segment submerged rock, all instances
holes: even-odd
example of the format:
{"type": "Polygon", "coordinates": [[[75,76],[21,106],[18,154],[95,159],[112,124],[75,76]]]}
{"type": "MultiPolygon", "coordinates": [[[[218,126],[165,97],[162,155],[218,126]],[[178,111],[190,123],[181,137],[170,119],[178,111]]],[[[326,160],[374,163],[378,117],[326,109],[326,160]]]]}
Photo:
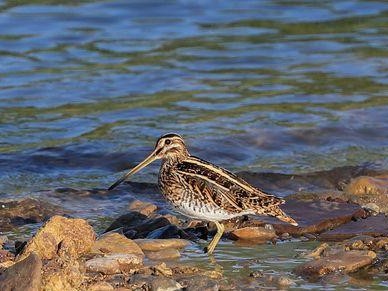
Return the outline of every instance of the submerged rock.
{"type": "Polygon", "coordinates": [[[66,213],[66,211],[59,207],[44,201],[31,198],[25,198],[25,199],[14,201],[0,201],[0,231],[6,231],[11,230],[16,227],[26,224],[42,222],[57,214],[62,215],[66,213]]]}
{"type": "Polygon", "coordinates": [[[342,271],[346,273],[352,272],[357,270],[363,267],[370,265],[376,257],[376,253],[372,251],[357,251],[353,250],[351,251],[339,251],[331,254],[325,257],[305,263],[299,266],[295,269],[295,273],[304,277],[311,278],[318,278],[333,272],[338,271],[342,271]]]}
{"type": "Polygon", "coordinates": [[[200,275],[190,275],[188,276],[183,276],[177,280],[186,291],[217,291],[221,288],[220,287],[217,281],[206,276],[200,275]]]}
{"type": "Polygon", "coordinates": [[[175,225],[166,225],[166,226],[156,229],[149,233],[148,234],[146,238],[149,239],[159,239],[176,238],[189,239],[193,239],[193,236],[188,234],[177,226],[175,225]]]}
{"type": "Polygon", "coordinates": [[[131,254],[110,254],[103,257],[95,258],[89,260],[85,262],[85,266],[87,271],[92,272],[97,272],[108,275],[109,274],[126,273],[133,272],[141,266],[143,262],[142,256],[131,254]]]}
{"type": "Polygon", "coordinates": [[[190,244],[190,241],[185,240],[181,239],[138,239],[134,240],[140,247],[143,251],[157,251],[170,248],[180,249],[185,247],[190,244]]]}
{"type": "Polygon", "coordinates": [[[180,257],[180,252],[176,249],[170,248],[166,248],[168,249],[163,249],[159,251],[151,251],[146,253],[147,258],[151,259],[152,260],[169,260],[176,259],[180,257]]]}
{"type": "Polygon", "coordinates": [[[42,262],[38,255],[31,253],[28,257],[16,263],[4,271],[0,276],[0,290],[5,291],[39,291],[41,286],[41,276],[42,262]]]}
{"type": "Polygon", "coordinates": [[[95,254],[100,254],[121,253],[134,254],[144,256],[144,254],[140,247],[132,240],[127,238],[123,235],[116,233],[108,233],[99,238],[93,245],[90,253],[95,254]]]}
{"type": "Polygon", "coordinates": [[[90,250],[95,240],[95,233],[92,227],[83,219],[72,219],[59,216],[54,216],[40,228],[31,240],[27,244],[16,260],[21,260],[28,256],[30,253],[35,252],[43,259],[51,259],[57,256],[64,257],[77,258],[90,250]]]}
{"type": "Polygon", "coordinates": [[[270,240],[271,240],[277,237],[275,231],[272,229],[268,229],[264,227],[245,227],[239,229],[233,230],[230,234],[230,235],[232,239],[241,240],[245,240],[263,242],[270,240]]]}

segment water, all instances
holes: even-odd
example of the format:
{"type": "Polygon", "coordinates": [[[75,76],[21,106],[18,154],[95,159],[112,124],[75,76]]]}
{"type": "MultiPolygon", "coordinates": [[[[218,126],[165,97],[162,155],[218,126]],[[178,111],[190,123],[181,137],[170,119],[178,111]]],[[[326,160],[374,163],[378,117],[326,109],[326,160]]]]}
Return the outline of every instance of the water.
{"type": "MultiPolygon", "coordinates": [[[[388,141],[388,49],[387,27],[388,5],[385,1],[87,1],[37,1],[0,1],[0,198],[33,196],[59,203],[79,216],[87,218],[99,229],[125,209],[129,198],[138,194],[138,190],[113,194],[89,193],[89,189],[102,189],[114,181],[118,172],[139,162],[152,148],[158,136],[174,130],[184,136],[192,153],[234,171],[298,174],[350,166],[388,169],[388,141]],[[54,192],[58,188],[78,189],[73,194],[54,192]]],[[[134,181],[155,184],[158,167],[157,163],[134,177],[134,181]]],[[[146,186],[141,196],[163,205],[163,200],[154,188],[146,186]]],[[[277,189],[276,194],[284,197],[288,189],[277,189]]],[[[239,255],[227,251],[232,259],[239,255]]]]}

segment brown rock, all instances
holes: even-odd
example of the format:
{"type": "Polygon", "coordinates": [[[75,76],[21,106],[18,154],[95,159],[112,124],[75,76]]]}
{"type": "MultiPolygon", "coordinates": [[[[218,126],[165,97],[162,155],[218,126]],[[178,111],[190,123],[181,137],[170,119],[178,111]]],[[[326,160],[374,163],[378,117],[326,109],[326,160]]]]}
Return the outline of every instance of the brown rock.
{"type": "Polygon", "coordinates": [[[14,260],[14,255],[10,252],[6,250],[0,250],[0,263],[7,262],[5,261],[10,261],[14,260]]]}
{"type": "Polygon", "coordinates": [[[176,259],[180,257],[180,252],[176,249],[171,248],[167,248],[159,251],[151,252],[147,252],[146,254],[147,258],[151,259],[152,260],[167,260],[176,259]]]}
{"type": "Polygon", "coordinates": [[[15,227],[20,226],[26,224],[34,223],[38,223],[46,220],[52,216],[58,214],[62,215],[66,213],[66,211],[59,207],[44,201],[31,198],[25,198],[25,199],[14,201],[0,201],[0,231],[6,231],[11,230],[15,227]]]}
{"type": "Polygon", "coordinates": [[[217,281],[206,276],[200,275],[190,275],[186,276],[182,276],[178,279],[177,280],[182,286],[186,291],[217,291],[221,288],[220,287],[217,281]]]}
{"type": "Polygon", "coordinates": [[[142,265],[143,261],[142,256],[131,254],[111,254],[104,257],[96,258],[86,261],[85,264],[86,270],[90,272],[97,272],[108,275],[109,274],[128,273],[137,269],[142,265]]]}
{"type": "Polygon", "coordinates": [[[172,279],[164,277],[158,276],[154,276],[137,274],[131,277],[130,277],[129,281],[130,289],[133,290],[141,290],[170,291],[176,291],[181,290],[183,289],[181,285],[179,283],[172,279]]]}
{"type": "Polygon", "coordinates": [[[146,216],[148,216],[154,212],[156,211],[157,207],[156,205],[149,202],[146,202],[138,200],[133,200],[129,205],[129,210],[138,212],[146,216]]]}
{"type": "Polygon", "coordinates": [[[140,247],[132,240],[127,238],[123,235],[116,233],[108,233],[99,238],[93,245],[90,252],[94,254],[99,254],[122,253],[133,254],[137,255],[144,256],[144,254],[140,247]]]}
{"type": "Polygon", "coordinates": [[[61,258],[56,258],[49,261],[43,266],[42,279],[42,291],[62,291],[64,290],[75,291],[79,291],[84,280],[84,274],[77,260],[72,260],[66,261],[61,258]]]}
{"type": "Polygon", "coordinates": [[[320,257],[328,248],[330,246],[326,243],[324,243],[320,245],[311,252],[306,255],[308,257],[316,258],[320,258],[320,257]]]}
{"type": "Polygon", "coordinates": [[[110,284],[107,282],[98,282],[88,287],[88,290],[91,291],[107,291],[114,290],[114,287],[110,284]]]}
{"type": "Polygon", "coordinates": [[[143,251],[158,251],[163,249],[172,248],[180,249],[185,247],[190,244],[190,242],[186,240],[180,239],[135,239],[134,241],[138,244],[143,251]]]}
{"type": "MultiPolygon", "coordinates": [[[[330,229],[333,229],[341,225],[349,222],[357,218],[366,217],[367,215],[366,211],[356,204],[343,202],[323,201],[319,200],[315,201],[301,201],[290,199],[281,207],[285,212],[297,221],[299,225],[295,226],[281,222],[276,219],[268,217],[260,217],[261,225],[268,223],[272,224],[277,234],[288,233],[294,236],[298,236],[308,234],[318,234],[330,229]]],[[[259,226],[255,221],[247,220],[240,225],[245,226],[250,226],[253,224],[259,226]]]]}
{"type": "Polygon", "coordinates": [[[371,208],[376,211],[388,214],[388,175],[382,175],[384,176],[370,177],[364,176],[358,177],[352,180],[345,190],[346,196],[352,201],[356,203],[366,207],[371,208]]]}
{"type": "Polygon", "coordinates": [[[340,241],[361,235],[366,235],[374,237],[379,237],[388,236],[388,217],[382,214],[377,215],[369,217],[365,219],[361,219],[356,221],[352,221],[337,228],[320,234],[319,239],[326,241],[340,241]]]}
{"type": "Polygon", "coordinates": [[[244,240],[255,241],[264,242],[276,238],[276,234],[274,230],[272,229],[267,229],[264,227],[245,227],[243,228],[237,229],[231,232],[230,235],[232,239],[240,240],[244,240]]]}
{"type": "Polygon", "coordinates": [[[93,229],[84,219],[71,219],[60,216],[53,216],[43,227],[39,229],[35,235],[27,244],[20,255],[18,256],[17,260],[21,260],[26,257],[32,252],[36,252],[42,259],[51,259],[58,255],[62,257],[69,257],[76,258],[88,252],[91,248],[95,240],[95,234],[93,229]]]}
{"type": "Polygon", "coordinates": [[[323,276],[336,271],[342,271],[347,273],[355,271],[363,267],[371,264],[376,257],[375,253],[371,251],[339,251],[339,252],[331,254],[325,257],[305,263],[295,269],[295,272],[299,275],[306,277],[315,278],[323,276]]]}
{"type": "Polygon", "coordinates": [[[31,253],[28,257],[11,266],[0,275],[0,290],[5,291],[39,291],[41,284],[41,274],[42,262],[38,255],[31,253]]]}

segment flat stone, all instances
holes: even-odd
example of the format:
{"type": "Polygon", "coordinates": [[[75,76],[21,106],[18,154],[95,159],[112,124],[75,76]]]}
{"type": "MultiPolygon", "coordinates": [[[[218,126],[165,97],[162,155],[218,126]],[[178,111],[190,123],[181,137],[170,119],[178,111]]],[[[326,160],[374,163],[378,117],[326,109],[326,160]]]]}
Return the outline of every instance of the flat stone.
{"type": "Polygon", "coordinates": [[[131,254],[112,254],[102,257],[91,259],[85,262],[85,266],[87,271],[92,272],[96,272],[101,273],[107,275],[111,274],[126,273],[130,272],[137,269],[142,265],[143,261],[142,256],[131,254]]]}
{"type": "Polygon", "coordinates": [[[206,276],[200,275],[191,275],[187,276],[183,276],[177,280],[182,286],[186,291],[217,291],[221,288],[220,287],[217,281],[206,276]]]}
{"type": "Polygon", "coordinates": [[[51,259],[56,256],[76,258],[88,252],[91,248],[95,240],[95,233],[92,227],[83,219],[72,219],[59,216],[54,216],[42,226],[24,248],[20,255],[16,259],[21,260],[28,256],[30,253],[35,252],[42,259],[51,259]]]}
{"type": "Polygon", "coordinates": [[[382,214],[375,216],[371,216],[365,219],[361,219],[356,221],[352,221],[337,228],[332,230],[327,231],[319,235],[319,239],[325,241],[340,241],[361,235],[366,235],[374,237],[379,237],[388,236],[388,217],[382,214]]]}
{"type": "Polygon", "coordinates": [[[119,217],[107,228],[105,232],[107,232],[120,228],[131,228],[144,222],[147,218],[147,216],[138,212],[134,211],[127,213],[119,217]]]}
{"type": "MultiPolygon", "coordinates": [[[[272,224],[277,234],[280,235],[284,233],[287,233],[294,236],[298,236],[306,234],[318,234],[330,229],[332,229],[358,218],[363,218],[367,216],[366,211],[356,204],[351,203],[328,201],[315,200],[311,201],[302,201],[291,199],[281,206],[284,211],[298,222],[299,226],[294,226],[280,221],[274,218],[268,217],[260,217],[261,225],[268,223],[272,224]]],[[[242,222],[241,226],[258,226],[255,221],[247,220],[249,221],[242,222]]]]}
{"type": "Polygon", "coordinates": [[[146,253],[147,258],[151,259],[152,260],[167,260],[176,259],[180,257],[181,256],[179,251],[176,249],[170,248],[166,248],[168,249],[163,249],[159,251],[149,252],[146,253]]]}
{"type": "Polygon", "coordinates": [[[187,239],[194,238],[191,236],[183,230],[178,227],[179,226],[173,225],[166,225],[166,226],[156,229],[149,233],[148,234],[146,238],[149,239],[159,239],[176,238],[187,239]]]}
{"type": "Polygon", "coordinates": [[[39,223],[45,221],[51,217],[58,214],[62,215],[66,213],[65,210],[57,206],[44,201],[31,198],[26,198],[21,200],[10,201],[6,200],[0,201],[0,231],[8,231],[20,226],[27,224],[35,223],[39,223]]]}
{"type": "Polygon", "coordinates": [[[153,213],[157,210],[157,206],[155,204],[138,200],[133,200],[135,201],[130,202],[128,209],[131,211],[135,211],[140,213],[148,217],[149,215],[153,213]]]}
{"type": "Polygon", "coordinates": [[[28,257],[16,263],[4,271],[0,276],[0,290],[5,291],[39,291],[41,286],[41,276],[42,262],[38,255],[31,253],[28,257]]]}
{"type": "Polygon", "coordinates": [[[121,253],[134,254],[144,256],[144,254],[140,247],[132,240],[125,237],[125,236],[118,233],[108,233],[99,238],[93,245],[90,252],[93,254],[100,254],[121,253]]]}
{"type": "Polygon", "coordinates": [[[242,240],[257,241],[264,242],[270,240],[271,240],[277,237],[275,231],[272,229],[267,229],[264,227],[246,227],[234,230],[230,233],[231,239],[242,240]]]}
{"type": "Polygon", "coordinates": [[[190,244],[190,241],[185,240],[181,239],[135,239],[134,241],[138,244],[143,251],[158,251],[164,249],[171,248],[180,249],[185,247],[190,244]]]}
{"type": "Polygon", "coordinates": [[[337,271],[342,271],[346,273],[352,272],[371,264],[376,257],[376,253],[372,251],[359,251],[354,250],[350,251],[341,251],[334,253],[322,258],[305,263],[299,266],[295,269],[295,273],[304,277],[311,278],[316,278],[321,277],[330,273],[337,271]]]}
{"type": "Polygon", "coordinates": [[[133,290],[145,290],[166,291],[176,291],[181,290],[184,288],[179,283],[172,279],[160,276],[154,276],[137,274],[131,277],[130,277],[129,281],[130,289],[133,290]]]}

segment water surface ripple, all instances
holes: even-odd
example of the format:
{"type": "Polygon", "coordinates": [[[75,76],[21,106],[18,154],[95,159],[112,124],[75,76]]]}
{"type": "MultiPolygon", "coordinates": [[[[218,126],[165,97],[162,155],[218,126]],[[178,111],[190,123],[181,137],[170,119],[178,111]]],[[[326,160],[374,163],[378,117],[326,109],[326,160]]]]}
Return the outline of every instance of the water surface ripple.
{"type": "MultiPolygon", "coordinates": [[[[387,169],[388,159],[388,25],[388,3],[384,1],[147,1],[21,1],[1,0],[0,5],[0,194],[4,197],[19,197],[30,195],[51,199],[98,223],[101,216],[112,217],[125,210],[126,201],[135,193],[105,196],[99,194],[62,196],[52,190],[58,188],[87,189],[104,188],[114,180],[115,174],[141,160],[149,151],[160,134],[171,131],[179,132],[186,138],[192,153],[235,171],[298,174],[329,170],[349,166],[387,169]]],[[[134,177],[134,181],[155,184],[158,164],[134,177]]],[[[163,203],[153,185],[144,195],[149,199],[163,203]]],[[[290,190],[279,188],[276,195],[288,195],[290,190]]]]}

